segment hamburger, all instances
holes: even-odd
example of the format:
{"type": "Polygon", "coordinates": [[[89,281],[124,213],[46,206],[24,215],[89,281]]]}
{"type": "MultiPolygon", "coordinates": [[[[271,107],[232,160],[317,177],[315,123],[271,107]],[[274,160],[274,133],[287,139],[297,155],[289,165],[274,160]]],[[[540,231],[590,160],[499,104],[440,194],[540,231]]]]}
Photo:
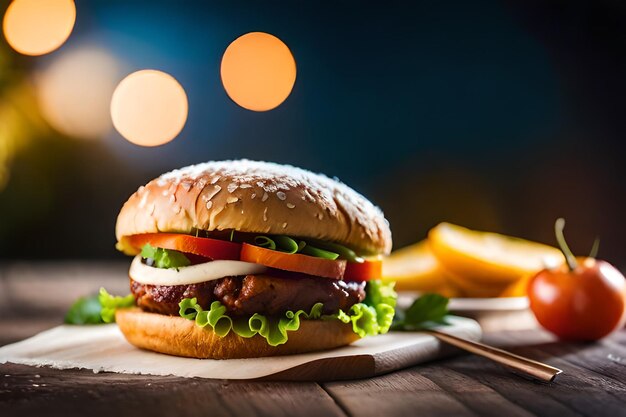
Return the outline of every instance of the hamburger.
{"type": "Polygon", "coordinates": [[[166,173],[138,189],[122,207],[116,222],[117,249],[134,257],[129,270],[130,288],[136,302],[134,308],[116,310],[115,317],[119,328],[130,343],[140,348],[177,356],[219,359],[258,357],[309,352],[347,345],[363,337],[386,333],[393,319],[396,295],[391,284],[381,283],[382,263],[381,256],[390,252],[392,243],[389,225],[381,211],[364,197],[338,180],[290,166],[245,160],[202,163],[166,173]]]}

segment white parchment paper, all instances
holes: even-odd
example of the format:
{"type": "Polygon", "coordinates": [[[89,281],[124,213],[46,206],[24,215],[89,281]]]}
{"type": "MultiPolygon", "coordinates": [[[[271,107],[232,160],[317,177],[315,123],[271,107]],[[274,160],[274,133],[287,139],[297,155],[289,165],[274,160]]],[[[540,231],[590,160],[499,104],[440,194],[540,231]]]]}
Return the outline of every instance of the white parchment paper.
{"type": "MultiPolygon", "coordinates": [[[[370,355],[385,363],[391,363],[393,369],[385,369],[386,372],[434,359],[438,356],[440,348],[439,343],[434,337],[419,333],[407,333],[395,332],[384,335],[362,339],[349,346],[331,350],[306,354],[264,358],[225,360],[193,359],[170,356],[137,349],[126,341],[115,324],[90,326],[59,326],[38,334],[28,339],[0,348],[0,363],[11,363],[38,366],[48,366],[59,369],[79,368],[102,372],[155,375],[171,375],[183,377],[196,377],[222,379],[252,379],[270,376],[289,369],[321,359],[363,355],[370,355]]],[[[452,325],[441,329],[447,332],[474,340],[479,340],[481,336],[480,326],[473,320],[455,317],[451,319],[452,325]]]]}

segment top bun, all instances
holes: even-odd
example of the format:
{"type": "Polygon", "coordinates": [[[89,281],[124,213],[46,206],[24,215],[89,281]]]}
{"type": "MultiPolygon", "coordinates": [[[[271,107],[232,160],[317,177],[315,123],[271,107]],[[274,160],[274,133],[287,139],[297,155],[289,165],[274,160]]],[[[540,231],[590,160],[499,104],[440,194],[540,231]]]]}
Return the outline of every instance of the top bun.
{"type": "Polygon", "coordinates": [[[119,248],[128,253],[134,252],[125,242],[124,237],[136,234],[166,232],[192,234],[196,229],[208,231],[233,229],[238,231],[265,234],[281,234],[303,238],[315,238],[338,243],[369,254],[389,254],[392,244],[390,227],[382,212],[364,197],[344,184],[323,175],[286,165],[245,160],[230,161],[215,161],[190,166],[164,174],[138,189],[124,205],[117,219],[116,232],[119,248]]]}

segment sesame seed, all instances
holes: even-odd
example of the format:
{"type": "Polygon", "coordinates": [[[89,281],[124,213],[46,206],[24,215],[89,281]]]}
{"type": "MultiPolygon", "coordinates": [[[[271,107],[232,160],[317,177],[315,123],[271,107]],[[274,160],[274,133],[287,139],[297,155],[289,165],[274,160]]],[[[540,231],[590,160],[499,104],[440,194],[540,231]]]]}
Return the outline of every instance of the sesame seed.
{"type": "Polygon", "coordinates": [[[239,186],[242,190],[243,189],[251,188],[253,186],[249,184],[242,184],[239,186]]]}
{"type": "Polygon", "coordinates": [[[206,202],[206,207],[207,209],[211,209],[211,208],[213,204],[213,202],[209,200],[209,201],[206,202]]]}
{"type": "Polygon", "coordinates": [[[145,205],[147,201],[148,193],[144,193],[142,197],[138,206],[139,208],[143,208],[145,205]]]}
{"type": "Polygon", "coordinates": [[[309,201],[313,203],[315,203],[315,199],[314,198],[306,188],[304,191],[304,194],[309,201]]]}
{"type": "Polygon", "coordinates": [[[219,181],[220,177],[221,176],[215,176],[217,177],[213,177],[210,182],[210,184],[214,184],[219,181]]]}
{"type": "Polygon", "coordinates": [[[179,214],[181,212],[182,208],[179,204],[177,204],[172,207],[172,208],[175,214],[179,214]]]}
{"type": "Polygon", "coordinates": [[[254,199],[256,197],[256,193],[252,193],[251,195],[251,199],[254,199]]]}
{"type": "Polygon", "coordinates": [[[176,201],[176,198],[174,194],[171,194],[169,198],[169,200],[172,204],[173,203],[176,201]]]}
{"type": "Polygon", "coordinates": [[[291,203],[288,203],[286,204],[289,209],[291,209],[295,208],[295,205],[291,203]]]}
{"type": "Polygon", "coordinates": [[[259,181],[256,183],[258,187],[264,187],[265,184],[263,183],[265,182],[259,181]]]}
{"type": "Polygon", "coordinates": [[[323,219],[323,215],[322,213],[318,213],[318,216],[317,216],[319,220],[322,220],[323,219]]]}
{"type": "Polygon", "coordinates": [[[184,183],[181,183],[182,188],[186,191],[189,191],[191,188],[191,183],[187,182],[182,182],[184,183]]]}
{"type": "Polygon", "coordinates": [[[227,187],[228,192],[231,193],[235,191],[238,187],[239,186],[235,183],[230,183],[227,187]]]}
{"type": "Polygon", "coordinates": [[[285,222],[282,224],[282,228],[285,229],[287,226],[287,222],[285,222]]]}
{"type": "Polygon", "coordinates": [[[263,203],[264,202],[267,200],[269,196],[267,192],[264,192],[262,199],[263,203]]]}
{"type": "Polygon", "coordinates": [[[221,187],[218,185],[213,185],[212,187],[208,187],[203,190],[203,194],[202,198],[206,201],[211,199],[221,191],[221,187]]]}
{"type": "Polygon", "coordinates": [[[240,198],[233,196],[229,196],[226,201],[228,205],[229,204],[234,203],[240,200],[238,199],[240,198]]]}
{"type": "Polygon", "coordinates": [[[263,213],[263,220],[266,221],[268,220],[267,215],[268,208],[266,206],[263,213]]]}
{"type": "Polygon", "coordinates": [[[280,191],[279,190],[276,194],[279,199],[283,201],[286,199],[286,194],[284,192],[280,191]]]}

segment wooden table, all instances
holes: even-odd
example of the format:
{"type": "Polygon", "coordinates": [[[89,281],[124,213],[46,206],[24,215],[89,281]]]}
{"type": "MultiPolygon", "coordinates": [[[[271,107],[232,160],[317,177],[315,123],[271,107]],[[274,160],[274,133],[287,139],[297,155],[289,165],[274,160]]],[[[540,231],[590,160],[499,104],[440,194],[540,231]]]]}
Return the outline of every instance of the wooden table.
{"type": "MultiPolygon", "coordinates": [[[[598,343],[559,343],[540,330],[486,333],[485,341],[562,368],[564,372],[555,383],[548,385],[524,379],[482,358],[462,355],[370,379],[327,383],[246,382],[105,374],[74,370],[63,371],[14,365],[0,365],[0,416],[16,416],[67,415],[81,412],[91,416],[118,416],[145,414],[152,416],[211,416],[234,415],[300,416],[317,415],[342,416],[524,416],[626,416],[626,330],[598,343]]],[[[102,284],[113,292],[127,293],[126,270],[129,264],[65,264],[14,264],[0,268],[0,345],[14,342],[60,323],[65,310],[73,298],[95,291],[102,284]]]]}

